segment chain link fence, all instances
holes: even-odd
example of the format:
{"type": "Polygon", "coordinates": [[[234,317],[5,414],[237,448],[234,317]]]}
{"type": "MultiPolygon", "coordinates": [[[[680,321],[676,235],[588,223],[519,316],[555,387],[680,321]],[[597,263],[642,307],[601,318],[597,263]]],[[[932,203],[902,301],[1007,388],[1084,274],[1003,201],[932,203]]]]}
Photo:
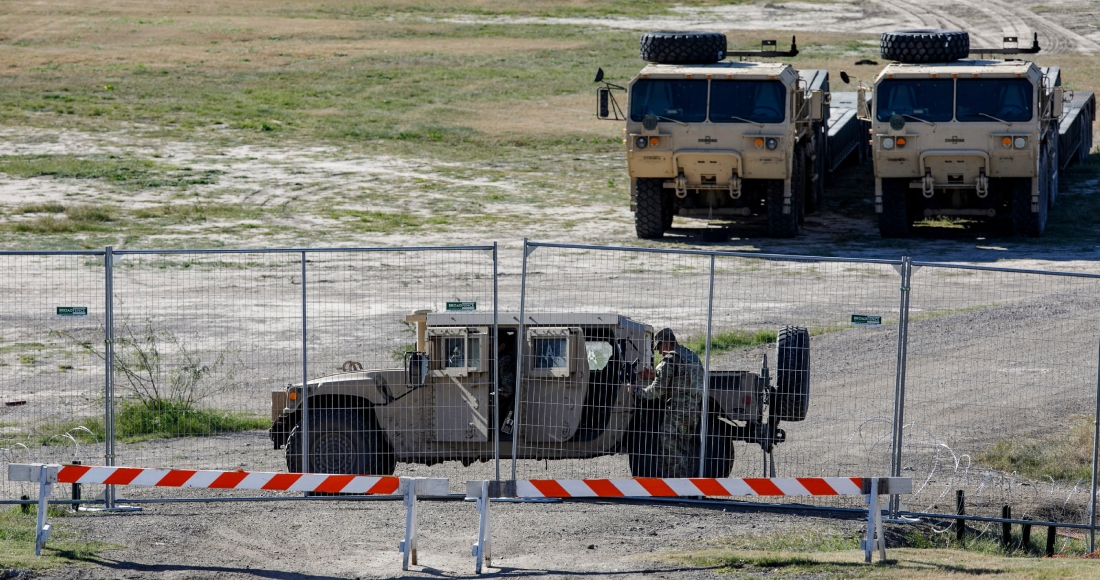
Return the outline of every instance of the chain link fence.
{"type": "MultiPolygon", "coordinates": [[[[457,492],[464,480],[622,478],[637,476],[795,477],[896,475],[913,477],[915,493],[893,504],[898,513],[953,515],[957,490],[964,491],[968,514],[995,517],[1009,504],[1014,516],[1081,526],[1091,521],[1094,484],[1100,276],[917,262],[525,243],[521,261],[502,270],[495,247],[162,251],[4,252],[0,323],[0,460],[273,471],[364,472],[451,478],[457,492]],[[681,376],[677,385],[696,381],[705,391],[693,402],[682,391],[644,392],[663,354],[653,352],[655,333],[666,326],[699,360],[702,376],[681,376]]],[[[204,492],[133,487],[133,499],[166,500],[204,492]]],[[[3,480],[0,501],[16,501],[35,492],[3,480]]],[[[858,502],[837,498],[818,505],[857,507],[858,502]]],[[[105,491],[87,488],[85,499],[105,491]]]]}

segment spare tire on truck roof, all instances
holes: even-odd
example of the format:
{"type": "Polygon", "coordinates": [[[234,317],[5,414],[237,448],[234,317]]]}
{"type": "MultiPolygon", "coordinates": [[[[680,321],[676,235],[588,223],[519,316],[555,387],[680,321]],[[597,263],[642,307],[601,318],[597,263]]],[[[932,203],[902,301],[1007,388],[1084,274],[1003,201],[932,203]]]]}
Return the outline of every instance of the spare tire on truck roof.
{"type": "Polygon", "coordinates": [[[882,58],[903,63],[915,64],[952,62],[967,57],[970,51],[969,33],[962,31],[939,30],[905,30],[882,33],[880,41],[880,50],[882,58]]]}
{"type": "Polygon", "coordinates": [[[725,58],[727,49],[727,41],[724,34],[713,32],[660,31],[645,33],[640,38],[640,56],[644,61],[662,64],[708,64],[718,62],[725,58]]]}

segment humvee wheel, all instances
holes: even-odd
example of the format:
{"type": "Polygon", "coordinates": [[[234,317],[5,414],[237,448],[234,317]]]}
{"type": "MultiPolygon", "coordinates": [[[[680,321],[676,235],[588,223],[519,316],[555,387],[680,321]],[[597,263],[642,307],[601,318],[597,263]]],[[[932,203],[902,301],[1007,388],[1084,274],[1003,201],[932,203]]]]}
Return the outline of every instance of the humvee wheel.
{"type": "MultiPolygon", "coordinates": [[[[395,461],[393,452],[379,429],[357,412],[345,409],[320,409],[309,412],[309,456],[308,471],[313,473],[363,475],[390,475],[394,471],[395,461]]],[[[303,473],[300,424],[294,427],[287,441],[285,458],[289,472],[303,473]]]]}
{"type": "Polygon", "coordinates": [[[931,63],[951,62],[968,57],[970,50],[969,34],[964,31],[938,30],[905,30],[882,33],[880,40],[880,51],[882,58],[903,63],[931,63]]]}
{"type": "MultiPolygon", "coordinates": [[[[729,476],[734,464],[734,448],[729,426],[719,419],[720,413],[713,412],[708,415],[708,433],[705,457],[705,465],[702,477],[713,478],[725,478],[729,476]]],[[[711,399],[711,409],[717,404],[711,399]]]]}
{"type": "Polygon", "coordinates": [[[629,447],[629,466],[633,477],[664,477],[664,468],[661,458],[662,451],[660,437],[660,431],[664,410],[655,402],[640,402],[635,411],[635,417],[627,434],[627,443],[629,447]]]}
{"type": "Polygon", "coordinates": [[[659,178],[637,178],[635,182],[636,192],[636,200],[635,223],[637,237],[644,239],[661,238],[665,231],[665,217],[666,203],[663,199],[666,195],[663,190],[663,180],[659,178]]]}
{"type": "Polygon", "coordinates": [[[805,419],[809,404],[810,346],[809,335],[806,328],[794,326],[784,326],[779,329],[777,336],[777,347],[774,400],[771,405],[773,416],[783,421],[801,421],[805,419]]]}
{"type": "Polygon", "coordinates": [[[881,238],[902,238],[909,235],[912,221],[908,211],[908,184],[906,180],[888,179],[883,178],[882,183],[882,201],[883,209],[879,216],[879,226],[881,238]]]}

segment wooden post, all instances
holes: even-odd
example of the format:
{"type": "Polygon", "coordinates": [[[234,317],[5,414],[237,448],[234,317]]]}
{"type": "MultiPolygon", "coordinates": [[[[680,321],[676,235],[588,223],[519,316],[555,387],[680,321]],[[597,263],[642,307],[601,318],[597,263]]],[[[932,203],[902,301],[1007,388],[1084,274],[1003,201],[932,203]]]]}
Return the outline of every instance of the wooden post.
{"type": "Polygon", "coordinates": [[[1054,552],[1056,535],[1056,527],[1052,526],[1047,526],[1047,533],[1045,553],[1047,557],[1053,556],[1054,552]]]}
{"type": "MultiPolygon", "coordinates": [[[[957,515],[965,515],[965,494],[964,490],[960,489],[956,491],[956,511],[957,515]]],[[[956,538],[959,543],[964,542],[966,523],[965,525],[965,520],[957,519],[955,526],[956,538]]]]}
{"type": "MultiPolygon", "coordinates": [[[[1011,539],[1011,524],[1007,522],[1002,522],[1002,547],[1007,550],[1009,547],[1011,539]]],[[[1005,504],[1002,508],[1002,518],[1007,520],[1011,518],[1011,507],[1005,504]]]]}
{"type": "MultiPolygon", "coordinates": [[[[1029,548],[1031,531],[1031,524],[1022,524],[1021,531],[1022,535],[1021,544],[1022,549],[1026,552],[1029,548]]],[[[1026,516],[1022,519],[1026,520],[1030,520],[1032,518],[1026,516]]]]}

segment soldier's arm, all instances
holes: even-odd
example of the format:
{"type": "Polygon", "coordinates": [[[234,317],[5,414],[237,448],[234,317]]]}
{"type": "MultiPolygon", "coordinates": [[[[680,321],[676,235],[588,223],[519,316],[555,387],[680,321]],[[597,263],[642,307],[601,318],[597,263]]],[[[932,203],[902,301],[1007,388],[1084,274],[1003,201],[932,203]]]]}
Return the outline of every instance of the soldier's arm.
{"type": "Polygon", "coordinates": [[[658,365],[655,370],[656,375],[652,382],[646,387],[637,392],[637,396],[642,399],[653,399],[662,395],[667,381],[668,368],[667,359],[663,359],[658,365]]]}

